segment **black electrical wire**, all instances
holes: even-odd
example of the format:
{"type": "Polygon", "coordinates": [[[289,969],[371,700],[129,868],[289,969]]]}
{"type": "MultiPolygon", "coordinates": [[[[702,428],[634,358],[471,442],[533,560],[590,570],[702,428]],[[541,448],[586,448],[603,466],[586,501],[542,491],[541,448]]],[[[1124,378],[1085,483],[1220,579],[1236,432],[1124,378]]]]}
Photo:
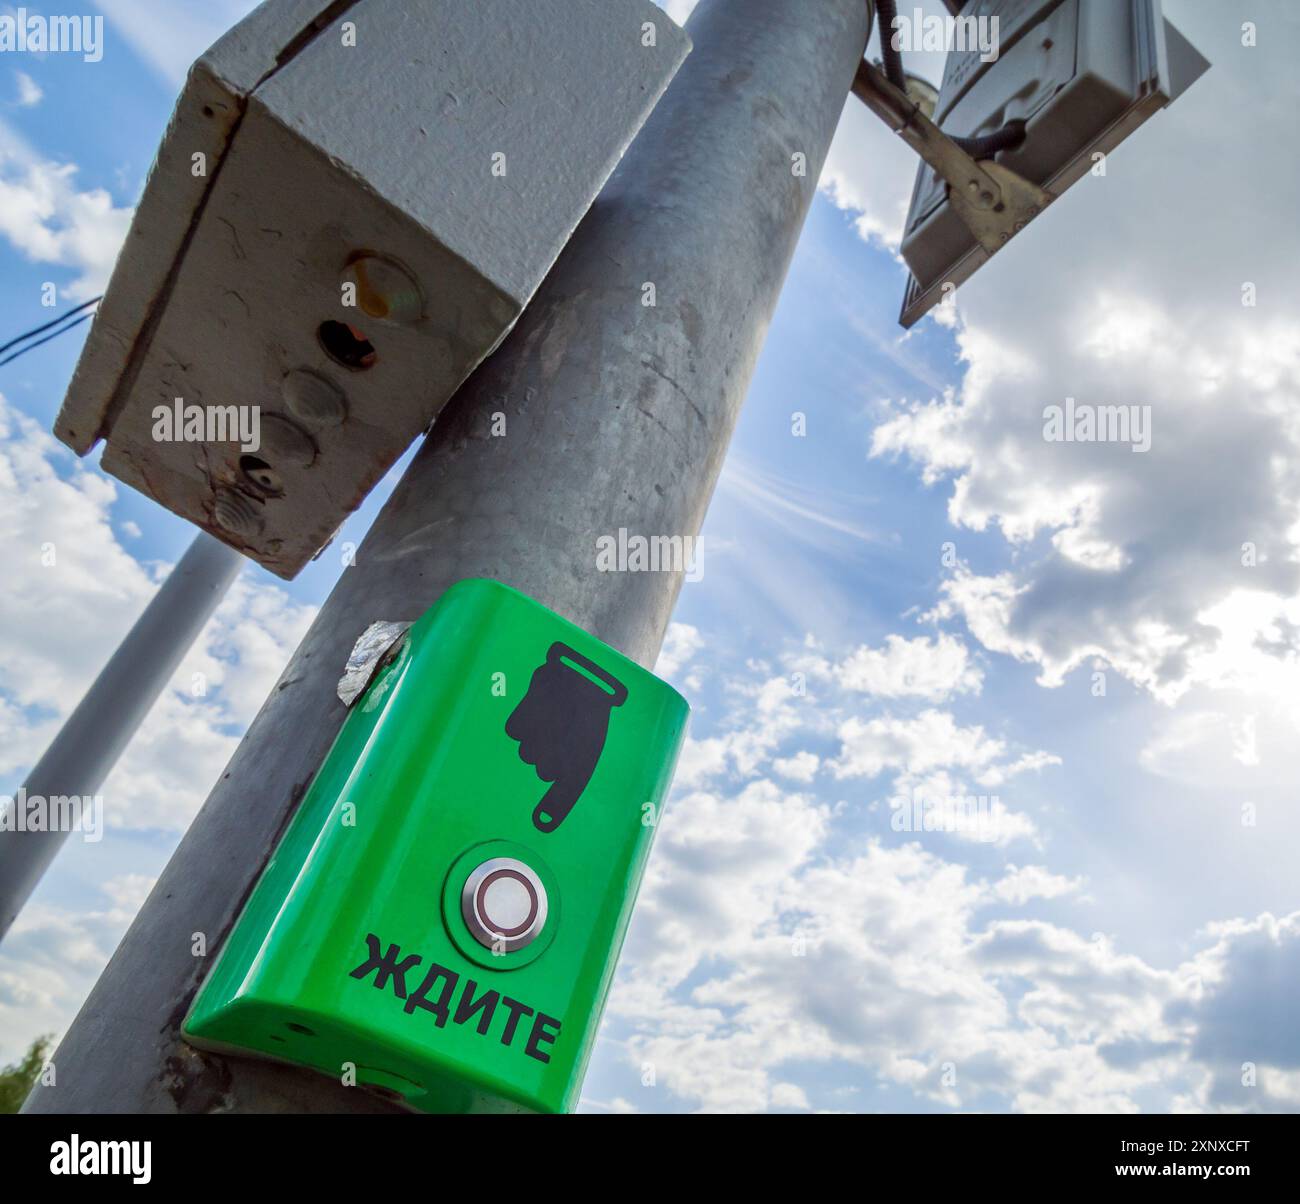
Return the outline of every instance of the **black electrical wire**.
{"type": "Polygon", "coordinates": [[[991,159],[998,151],[1015,149],[1023,144],[1026,138],[1026,122],[1022,119],[1011,119],[1000,129],[985,136],[968,138],[956,137],[951,140],[975,160],[991,159]]]}
{"type": "Polygon", "coordinates": [[[906,94],[907,86],[900,52],[893,44],[893,26],[897,16],[896,0],[877,0],[877,8],[880,30],[882,60],[886,76],[895,87],[906,94]]]}
{"type": "MultiPolygon", "coordinates": [[[[7,364],[40,346],[51,341],[94,316],[93,314],[87,313],[38,340],[27,344],[0,360],[0,366],[7,364]]],[[[10,342],[0,349],[0,353],[29,337],[58,323],[51,323],[10,342]]],[[[65,318],[78,311],[74,310],[63,316],[65,318]]]]}
{"type": "Polygon", "coordinates": [[[102,294],[66,312],[58,317],[19,336],[0,346],[0,355],[31,338],[65,322],[69,318],[77,314],[102,300],[102,294]]]}
{"type": "MultiPolygon", "coordinates": [[[[1026,140],[1026,123],[1021,119],[1012,119],[1000,129],[982,137],[954,137],[950,140],[975,160],[990,159],[1000,151],[1016,149],[1026,140]]],[[[886,76],[892,84],[902,92],[907,93],[907,81],[900,52],[893,44],[893,25],[897,15],[896,0],[876,0],[880,29],[882,61],[886,76]]]]}

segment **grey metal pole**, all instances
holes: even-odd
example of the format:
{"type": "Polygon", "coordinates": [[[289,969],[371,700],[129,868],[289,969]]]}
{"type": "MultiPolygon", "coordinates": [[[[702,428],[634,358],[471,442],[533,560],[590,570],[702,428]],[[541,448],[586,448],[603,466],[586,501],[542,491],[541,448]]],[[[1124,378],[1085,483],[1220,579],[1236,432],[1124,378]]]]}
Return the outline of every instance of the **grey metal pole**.
{"type": "MultiPolygon", "coordinates": [[[[95,795],[242,567],[242,555],[200,531],[24,782],[14,806],[38,798],[67,797],[78,799],[78,815],[85,799],[95,795]]],[[[8,930],[67,837],[68,831],[0,830],[0,940],[8,930]]]]}
{"type": "Polygon", "coordinates": [[[655,660],[682,580],[678,573],[596,571],[597,539],[625,528],[636,535],[697,535],[829,146],[867,40],[869,5],[862,0],[702,0],[688,27],[696,48],[507,342],[465,385],[443,413],[295,655],[57,1051],[57,1087],[38,1087],[25,1106],[39,1112],[388,1111],[392,1106],[325,1077],[246,1059],[201,1055],[183,1043],[178,1032],[209,959],[191,955],[194,932],[215,952],[345,717],[334,688],[356,636],[374,620],[414,620],[455,581],[476,575],[496,578],[524,591],[647,666],[655,660]]]}

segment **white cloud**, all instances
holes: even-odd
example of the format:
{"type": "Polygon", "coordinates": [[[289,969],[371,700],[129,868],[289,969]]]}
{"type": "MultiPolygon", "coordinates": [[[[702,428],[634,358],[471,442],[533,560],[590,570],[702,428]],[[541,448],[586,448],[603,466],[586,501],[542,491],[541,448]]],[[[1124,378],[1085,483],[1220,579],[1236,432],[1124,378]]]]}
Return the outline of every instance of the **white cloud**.
{"type": "Polygon", "coordinates": [[[1045,768],[1062,764],[1062,758],[1054,754],[1040,750],[1025,754],[1014,761],[991,765],[979,772],[976,778],[980,785],[992,787],[1001,786],[1015,777],[1026,772],[1037,772],[1045,768]]]}
{"type": "Polygon", "coordinates": [[[668,627],[663,644],[654,671],[664,678],[673,678],[679,675],[681,671],[693,658],[702,646],[702,638],[698,629],[687,624],[679,622],[671,622],[668,627]]]}
{"type": "Polygon", "coordinates": [[[731,798],[691,795],[677,806],[664,830],[610,1011],[615,1023],[629,1026],[628,1055],[635,1066],[653,1068],[657,1086],[643,1107],[654,1110],[674,1099],[708,1110],[748,1110],[797,1105],[784,1073],[790,1065],[832,1081],[883,1081],[955,1108],[993,1097],[1024,1110],[1135,1110],[1134,1091],[1154,1083],[1193,1093],[1205,1076],[1186,1061],[1186,1039],[1162,1018],[1162,1007],[1187,995],[1188,975],[1156,970],[1113,946],[1037,920],[1001,920],[981,926],[977,912],[990,903],[1019,904],[1068,892],[1074,885],[1042,869],[1015,870],[994,887],[972,881],[965,870],[912,844],[890,849],[873,840],[861,851],[830,852],[828,814],[797,796],[782,796],[768,783],[731,798]],[[1128,1067],[1110,1052],[1138,1042],[1170,1044],[1165,1060],[1128,1067]],[[710,846],[722,855],[702,860],[710,846]]]}
{"type": "Polygon", "coordinates": [[[773,762],[773,767],[777,774],[787,779],[803,783],[812,783],[821,763],[820,758],[815,754],[802,749],[790,758],[776,758],[773,762]]]}
{"type": "Polygon", "coordinates": [[[178,670],[171,688],[162,696],[102,789],[108,824],[127,828],[184,831],[229,761],[241,737],[314,617],[315,609],[293,602],[278,587],[255,584],[246,578],[237,581],[178,670]],[[193,693],[195,681],[202,678],[207,694],[196,698],[193,693]]]}
{"type": "MultiPolygon", "coordinates": [[[[1229,1096],[1242,1054],[1222,1035],[1234,1014],[1272,1016],[1272,980],[1286,980],[1300,921],[1238,920],[1217,927],[1172,969],[1156,965],[1090,926],[1085,877],[1046,863],[1008,860],[1002,838],[980,852],[995,868],[977,873],[957,859],[972,847],[926,831],[890,833],[885,811],[825,801],[810,790],[743,773],[730,751],[791,707],[766,661],[754,659],[748,681],[733,682],[698,755],[713,762],[708,789],[681,787],[662,824],[610,1006],[606,1040],[616,1043],[645,1094],[629,1096],[640,1111],[687,1108],[721,1111],[872,1106],[865,1089],[889,1088],[889,1107],[924,1101],[950,1108],[1132,1112],[1158,1101],[1185,1110],[1254,1106],[1281,1108],[1300,1087],[1286,1028],[1253,1041],[1262,1090],[1244,1105],[1229,1096]],[[1251,956],[1272,958],[1245,988],[1251,956]]],[[[1060,763],[1052,753],[1011,753],[1004,742],[933,707],[907,717],[869,712],[870,699],[848,690],[825,692],[812,714],[794,707],[795,725],[781,738],[806,743],[835,737],[834,716],[842,741],[832,768],[845,777],[884,774],[934,795],[961,791],[949,772],[1006,780],[1060,763]]],[[[825,761],[801,747],[762,764],[787,779],[825,761]]],[[[1018,839],[1037,839],[1030,819],[1003,806],[997,818],[1018,839]]]]}
{"type": "Polygon", "coordinates": [[[914,718],[898,718],[886,715],[865,720],[855,717],[848,718],[840,725],[841,753],[833,768],[837,778],[875,777],[887,770],[919,775],[938,768],[952,767],[978,771],[1001,757],[1006,749],[1002,742],[986,736],[981,726],[961,727],[950,713],[927,709],[914,718]]]}
{"type": "Polygon", "coordinates": [[[1056,898],[1076,891],[1082,887],[1082,880],[1052,873],[1041,866],[1029,866],[1019,867],[1009,864],[1006,875],[993,886],[993,893],[1000,899],[1016,905],[1022,905],[1036,898],[1056,898]]]}
{"type": "Polygon", "coordinates": [[[692,788],[705,782],[710,778],[726,772],[728,764],[727,742],[718,736],[697,741],[688,735],[679,757],[674,780],[680,788],[692,788]]]}
{"type": "Polygon", "coordinates": [[[131,221],[132,209],[115,206],[109,193],[102,188],[80,191],[75,184],[77,169],[73,164],[59,164],[39,156],[5,123],[0,120],[0,235],[28,260],[70,268],[78,275],[66,291],[73,300],[84,300],[103,291],[131,221]]]}
{"type": "Polygon", "coordinates": [[[1184,1109],[1283,1108],[1300,1100],[1300,1052],[1285,1000],[1300,963],[1300,916],[1231,921],[1209,932],[1214,944],[1168,970],[1119,949],[1112,938],[1033,918],[981,920],[984,909],[1078,898],[1084,882],[1039,865],[1009,866],[988,883],[917,843],[845,845],[831,809],[761,779],[734,793],[690,793],[673,805],[660,835],[609,1012],[631,1066],[654,1079],[636,1108],[652,1111],[681,1105],[713,1111],[817,1107],[842,1085],[884,1083],[951,1108],[1001,1106],[1031,1112],[1134,1112],[1154,1097],[1184,1109]],[[1262,1089],[1242,1096],[1242,1061],[1255,1064],[1262,1089]],[[816,1089],[788,1082],[793,1067],[817,1083],[816,1089]]]}
{"type": "Polygon", "coordinates": [[[827,156],[820,182],[821,187],[836,207],[853,212],[856,227],[862,238],[895,249],[901,240],[918,161],[917,156],[855,97],[850,97],[827,156]]]}
{"type": "Polygon", "coordinates": [[[76,1013],[153,884],[152,879],[139,875],[123,875],[104,882],[100,888],[105,900],[100,906],[76,911],[34,903],[19,914],[0,948],[0,1062],[21,1056],[35,1036],[61,1033],[76,1013]]]}
{"type": "MultiPolygon", "coordinates": [[[[716,756],[713,778],[733,785],[689,792],[673,801],[661,829],[609,1014],[633,1066],[654,1071],[655,1088],[638,1106],[651,1110],[679,1104],[720,1111],[825,1105],[804,1082],[789,1084],[790,1066],[819,1081],[879,1081],[956,1108],[991,1096],[1023,1109],[1133,1109],[1132,1092],[1152,1074],[1110,1065],[1101,1047],[1148,1034],[1164,1037],[1159,1008],[1180,991],[1179,981],[1099,942],[1040,921],[979,921],[985,906],[1022,908],[1077,895],[1082,882],[1041,865],[1010,865],[989,883],[925,847],[930,833],[908,833],[892,848],[885,837],[846,837],[842,825],[852,812],[761,777],[745,779],[727,755],[749,726],[762,727],[790,706],[761,662],[753,664],[759,685],[733,685],[720,727],[730,732],[705,741],[716,756]]],[[[936,791],[957,791],[942,767],[981,772],[1001,765],[1008,776],[1041,763],[1041,755],[1009,759],[1005,744],[932,708],[910,718],[854,714],[862,695],[845,691],[822,699],[815,719],[796,708],[793,737],[813,739],[837,713],[843,742],[837,772],[895,774],[936,791]]],[[[818,767],[821,758],[802,749],[772,761],[773,771],[788,777],[818,767]]],[[[1200,1081],[1181,1053],[1158,1076],[1189,1092],[1200,1081]]],[[[1031,821],[999,804],[998,820],[1015,839],[1034,835],[1031,821]]]]}
{"type": "Polygon", "coordinates": [[[796,1085],[789,1083],[776,1083],[771,1087],[770,1098],[771,1106],[777,1108],[809,1110],[811,1106],[804,1090],[796,1085]]]}
{"type": "Polygon", "coordinates": [[[1191,983],[1187,996],[1170,1005],[1168,1020],[1186,1027],[1194,1055],[1210,1067],[1213,1077],[1206,1096],[1207,1106],[1229,1110],[1290,1112],[1300,1109],[1300,1031],[1294,1022],[1294,1001],[1300,988],[1300,912],[1279,918],[1266,913],[1252,920],[1237,920],[1213,926],[1210,934],[1218,939],[1186,968],[1191,983]]]}
{"type": "Polygon", "coordinates": [[[889,635],[882,650],[861,646],[832,670],[844,688],[886,698],[914,696],[938,703],[954,693],[978,693],[983,678],[980,670],[970,663],[966,647],[961,640],[946,633],[941,633],[935,638],[920,637],[909,640],[897,635],[889,635]]]}
{"type": "Polygon", "coordinates": [[[43,90],[33,78],[24,72],[16,70],[15,77],[17,88],[17,104],[21,107],[33,107],[40,103],[44,96],[43,90]]]}
{"type": "Polygon", "coordinates": [[[687,738],[675,775],[680,791],[737,787],[771,775],[786,782],[810,786],[825,767],[837,781],[891,777],[893,787],[876,789],[853,805],[858,812],[875,811],[883,798],[919,796],[937,829],[967,839],[1005,844],[1017,840],[1037,840],[1037,828],[1031,816],[995,796],[975,792],[959,778],[998,789],[1020,776],[1060,764],[1058,755],[1042,750],[1014,750],[979,726],[963,726],[950,711],[927,707],[914,714],[874,713],[874,699],[932,698],[978,690],[981,678],[959,641],[942,634],[935,639],[888,636],[880,650],[863,646],[843,656],[828,656],[811,641],[779,658],[786,672],[774,675],[769,662],[752,661],[748,676],[725,681],[726,713],[703,735],[687,738]],[[977,825],[965,823],[963,808],[979,811],[977,825]]]}
{"type": "Polygon", "coordinates": [[[0,630],[3,634],[4,655],[0,657],[0,694],[30,714],[22,719],[31,739],[5,741],[0,772],[11,773],[21,758],[27,759],[54,732],[54,718],[67,714],[153,592],[149,573],[117,544],[108,519],[116,488],[108,480],[76,461],[32,421],[0,398],[0,544],[5,561],[15,569],[0,596],[0,630]],[[70,468],[64,476],[54,470],[56,460],[70,468]]]}
{"type": "MultiPolygon", "coordinates": [[[[0,724],[5,735],[0,773],[14,777],[34,761],[153,595],[156,577],[118,544],[110,519],[117,486],[79,461],[0,397],[0,557],[16,568],[0,598],[0,724]]],[[[291,601],[282,589],[242,578],[232,588],[102,789],[108,824],[183,830],[231,754],[240,731],[250,722],[315,611],[291,601]],[[203,675],[206,693],[194,694],[195,674],[203,675]]]]}

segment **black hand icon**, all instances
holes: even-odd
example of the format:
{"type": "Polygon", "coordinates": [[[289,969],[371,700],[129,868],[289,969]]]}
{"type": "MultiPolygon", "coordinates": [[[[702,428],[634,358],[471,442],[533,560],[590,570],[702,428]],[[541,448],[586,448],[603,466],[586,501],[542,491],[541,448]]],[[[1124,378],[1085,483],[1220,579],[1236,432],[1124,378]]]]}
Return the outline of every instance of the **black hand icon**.
{"type": "Polygon", "coordinates": [[[589,783],[603,749],[612,710],[626,702],[627,688],[590,660],[558,641],[550,647],[545,662],[534,671],[526,694],[507,720],[504,732],[519,743],[519,757],[527,764],[534,766],[541,781],[554,783],[533,811],[533,824],[542,832],[551,833],[563,822],[589,783]]]}

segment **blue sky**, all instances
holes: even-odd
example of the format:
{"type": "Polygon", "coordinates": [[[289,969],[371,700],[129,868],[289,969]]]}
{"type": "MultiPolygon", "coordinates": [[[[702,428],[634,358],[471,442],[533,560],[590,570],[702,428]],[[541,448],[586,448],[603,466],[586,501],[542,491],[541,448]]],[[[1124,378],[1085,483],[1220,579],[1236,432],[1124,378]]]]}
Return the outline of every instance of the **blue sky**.
{"type": "MultiPolygon", "coordinates": [[[[1288,770],[1296,723],[1298,485],[1293,471],[1300,341],[1293,287],[1300,167],[1284,155],[1299,88],[1287,67],[1300,19],[1282,0],[1259,0],[1255,45],[1243,45],[1242,17],[1197,0],[1165,7],[1215,68],[1112,157],[1106,177],[1084,181],[958,294],[956,312],[905,333],[895,324],[904,276],[895,252],[915,161],[860,105],[847,109],[707,521],[704,580],[684,586],[660,668],[692,701],[694,722],[583,1097],[588,1109],[1109,1110],[1294,1109],[1300,1102],[1300,1035],[1280,1006],[1300,981],[1300,911],[1292,855],[1300,832],[1288,770]],[[1044,442],[1042,410],[1067,398],[1153,407],[1152,449],[1044,442]],[[994,839],[890,829],[890,799],[911,794],[997,797],[994,839]]],[[[287,584],[250,565],[104,791],[111,828],[99,845],[72,840],[0,953],[0,1059],[67,1023],[342,566],[329,554],[287,584]]],[[[0,793],[11,791],[192,534],[183,522],[76,460],[46,436],[77,358],[77,333],[0,370],[0,523],[13,584],[1,606],[0,793]],[[53,570],[38,567],[44,542],[60,550],[53,570]]],[[[45,320],[39,289],[52,280],[68,305],[102,287],[188,61],[248,5],[104,1],[108,43],[103,63],[0,55],[0,330],[16,333],[45,320]]],[[[340,536],[358,541],[390,487],[384,484],[340,536]]],[[[915,55],[908,64],[936,75],[938,55],[915,55]]]]}

